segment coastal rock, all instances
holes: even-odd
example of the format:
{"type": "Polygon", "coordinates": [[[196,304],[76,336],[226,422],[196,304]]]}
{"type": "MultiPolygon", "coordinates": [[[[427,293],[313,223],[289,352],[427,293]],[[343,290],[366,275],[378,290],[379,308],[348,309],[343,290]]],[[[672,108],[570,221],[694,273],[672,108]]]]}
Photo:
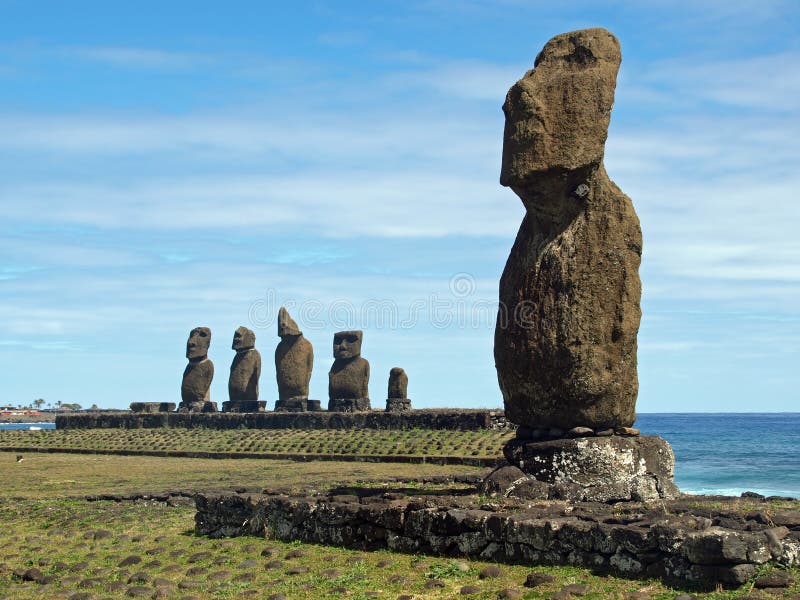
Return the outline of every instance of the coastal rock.
{"type": "Polygon", "coordinates": [[[329,373],[329,401],[328,410],[334,412],[357,412],[370,410],[370,404],[368,388],[370,369],[369,362],[361,356],[361,349],[363,337],[363,332],[359,330],[352,331],[342,331],[335,334],[333,345],[334,362],[329,373]]]}
{"type": "Polygon", "coordinates": [[[210,408],[210,387],[214,373],[214,364],[207,356],[211,339],[211,330],[206,327],[195,327],[190,333],[186,347],[186,358],[190,360],[183,374],[181,390],[182,401],[177,409],[184,412],[208,412],[210,408]]]}
{"type": "Polygon", "coordinates": [[[278,336],[282,339],[275,350],[275,363],[279,397],[275,407],[275,411],[284,411],[301,412],[307,410],[319,410],[319,401],[309,401],[309,386],[314,360],[313,346],[305,337],[286,309],[281,307],[278,314],[278,336]]]}
{"type": "Polygon", "coordinates": [[[500,305],[495,334],[495,361],[508,419],[519,425],[568,429],[578,426],[604,429],[631,426],[635,419],[635,403],[638,391],[637,366],[637,335],[639,326],[641,286],[638,273],[642,246],[640,226],[631,201],[607,176],[602,162],[621,55],[618,40],[605,29],[588,29],[562,34],[550,40],[536,58],[534,67],[509,90],[503,109],[506,117],[500,184],[512,188],[527,209],[500,282],[500,305]]]}

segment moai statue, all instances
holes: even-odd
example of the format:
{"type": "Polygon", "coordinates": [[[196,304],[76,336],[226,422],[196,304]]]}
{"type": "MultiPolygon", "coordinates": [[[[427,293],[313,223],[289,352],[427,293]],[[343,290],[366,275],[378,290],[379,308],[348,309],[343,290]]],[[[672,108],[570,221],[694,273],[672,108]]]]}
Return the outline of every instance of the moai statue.
{"type": "Polygon", "coordinates": [[[386,412],[403,412],[411,409],[411,402],[407,397],[408,377],[403,368],[395,367],[390,370],[388,385],[388,391],[386,405],[386,412]]]}
{"type": "Polygon", "coordinates": [[[335,334],[333,344],[333,352],[335,360],[329,373],[329,399],[328,410],[334,412],[350,412],[367,411],[371,409],[368,390],[370,367],[368,361],[360,356],[363,336],[363,331],[342,331],[335,334]]]}
{"type": "Polygon", "coordinates": [[[534,67],[509,89],[504,105],[505,123],[500,184],[511,188],[523,203],[526,211],[500,281],[498,317],[495,332],[494,356],[507,419],[519,426],[515,437],[503,446],[517,489],[540,495],[552,485],[545,497],[604,502],[669,498],[678,494],[673,478],[674,456],[668,442],[656,436],[639,436],[633,425],[637,392],[637,336],[640,320],[642,232],[632,202],[607,175],[603,161],[621,54],[618,40],[606,29],[594,28],[560,34],[549,41],[535,59],[534,67]],[[526,477],[537,480],[535,484],[519,484],[526,477]]]}
{"type": "Polygon", "coordinates": [[[316,411],[321,410],[319,400],[309,400],[309,385],[313,367],[314,358],[312,345],[303,335],[296,323],[285,308],[281,307],[278,314],[278,335],[281,339],[275,351],[275,361],[279,398],[275,406],[275,411],[300,412],[308,410],[316,411]]]}
{"type": "Polygon", "coordinates": [[[606,175],[603,159],[621,54],[618,40],[605,29],[588,29],[559,35],[549,41],[536,58],[534,67],[510,88],[503,106],[505,125],[500,183],[512,189],[527,209],[500,281],[500,309],[495,334],[495,362],[508,419],[521,426],[567,431],[578,426],[601,430],[633,425],[637,392],[637,335],[640,319],[642,233],[632,202],[606,175]]]}
{"type": "Polygon", "coordinates": [[[223,412],[235,412],[240,413],[263,412],[266,402],[258,400],[259,389],[258,385],[261,372],[261,355],[255,348],[255,335],[253,331],[241,325],[235,332],[232,343],[232,348],[236,353],[231,365],[228,387],[229,393],[229,401],[223,403],[223,412]]]}
{"type": "Polygon", "coordinates": [[[181,412],[217,412],[217,405],[210,401],[210,387],[214,373],[214,366],[212,361],[208,359],[208,352],[211,339],[211,330],[206,327],[197,327],[191,330],[186,346],[186,357],[189,361],[183,375],[181,390],[182,401],[177,409],[181,412]]]}

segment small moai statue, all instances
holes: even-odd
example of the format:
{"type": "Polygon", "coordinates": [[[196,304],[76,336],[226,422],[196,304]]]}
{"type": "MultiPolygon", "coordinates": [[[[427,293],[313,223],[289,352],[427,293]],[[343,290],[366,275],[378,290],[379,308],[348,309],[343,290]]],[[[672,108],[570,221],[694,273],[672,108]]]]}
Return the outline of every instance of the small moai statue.
{"type": "Polygon", "coordinates": [[[228,387],[229,393],[229,401],[223,403],[222,410],[226,412],[244,413],[263,412],[266,402],[258,400],[259,390],[258,385],[261,372],[261,355],[255,348],[255,335],[253,331],[241,325],[235,332],[232,343],[232,348],[236,353],[231,365],[228,387]]]}
{"type": "Polygon", "coordinates": [[[388,385],[388,391],[386,405],[386,412],[401,412],[411,410],[411,402],[407,397],[408,377],[403,368],[395,367],[390,370],[388,385]]]}
{"type": "Polygon", "coordinates": [[[328,410],[334,412],[355,412],[371,410],[368,389],[370,370],[369,362],[360,356],[363,337],[363,332],[359,330],[343,331],[334,334],[333,351],[335,360],[329,373],[329,399],[328,410]]]}
{"type": "Polygon", "coordinates": [[[309,400],[309,385],[313,367],[314,357],[312,344],[304,337],[302,332],[285,307],[281,307],[278,314],[278,335],[281,339],[275,351],[275,363],[279,397],[275,406],[275,411],[292,412],[317,411],[321,410],[319,400],[309,400]]]}
{"type": "Polygon", "coordinates": [[[181,389],[182,400],[178,408],[179,412],[217,412],[216,404],[210,401],[210,387],[214,373],[214,366],[212,361],[207,358],[211,339],[211,330],[206,327],[197,327],[191,330],[186,346],[186,357],[189,361],[184,372],[181,389]]]}

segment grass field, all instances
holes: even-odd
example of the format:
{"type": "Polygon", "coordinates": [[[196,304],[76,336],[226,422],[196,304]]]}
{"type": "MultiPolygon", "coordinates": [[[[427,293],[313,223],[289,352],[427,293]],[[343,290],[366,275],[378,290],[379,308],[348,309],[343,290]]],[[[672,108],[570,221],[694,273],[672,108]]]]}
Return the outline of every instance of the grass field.
{"type": "MultiPolygon", "coordinates": [[[[173,505],[151,501],[87,501],[85,496],[165,492],[271,488],[308,491],[399,478],[482,473],[486,470],[463,466],[414,465],[390,463],[299,462],[243,459],[230,460],[29,453],[18,464],[14,453],[0,452],[0,524],[0,598],[69,598],[73,600],[112,598],[196,598],[385,599],[459,598],[485,599],[502,597],[536,599],[552,598],[569,584],[585,585],[587,600],[642,598],[673,600],[683,593],[656,581],[634,581],[592,574],[578,568],[495,565],[478,561],[376,552],[364,552],[254,538],[213,540],[193,535],[194,508],[188,498],[173,505]],[[525,578],[533,571],[553,576],[554,580],[532,589],[524,588],[525,578]],[[26,575],[40,583],[20,579],[26,575]]],[[[776,598],[745,587],[739,590],[697,594],[697,598],[776,598]]],[[[782,597],[800,594],[797,584],[782,597]]]]}
{"type": "Polygon", "coordinates": [[[370,429],[350,430],[230,430],[164,429],[110,429],[11,431],[0,431],[0,448],[50,448],[95,451],[198,452],[219,452],[232,454],[259,453],[310,455],[349,455],[399,457],[403,456],[424,457],[456,457],[493,460],[500,456],[502,446],[514,433],[488,430],[466,431],[434,430],[374,430],[370,429]]]}

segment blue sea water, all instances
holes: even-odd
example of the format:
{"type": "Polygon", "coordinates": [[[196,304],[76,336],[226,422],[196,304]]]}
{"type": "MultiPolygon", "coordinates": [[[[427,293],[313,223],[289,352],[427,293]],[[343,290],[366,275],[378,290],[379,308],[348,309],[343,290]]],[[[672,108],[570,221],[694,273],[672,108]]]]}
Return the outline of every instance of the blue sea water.
{"type": "Polygon", "coordinates": [[[800,497],[800,413],[678,413],[672,414],[640,414],[635,425],[644,434],[660,435],[671,444],[676,456],[675,480],[682,492],[696,494],[739,495],[746,490],[768,495],[800,497]]]}
{"type": "Polygon", "coordinates": [[[55,423],[52,422],[46,423],[0,423],[0,431],[7,430],[27,430],[33,427],[38,427],[43,430],[50,429],[55,429],[55,423]]]}
{"type": "MultiPolygon", "coordinates": [[[[636,424],[643,434],[660,435],[671,444],[676,456],[675,481],[684,493],[738,495],[747,490],[766,495],[800,497],[800,413],[691,413],[639,414],[636,424]]],[[[27,429],[32,425],[46,429],[55,428],[53,423],[33,424],[0,424],[0,429],[27,429]]]]}

